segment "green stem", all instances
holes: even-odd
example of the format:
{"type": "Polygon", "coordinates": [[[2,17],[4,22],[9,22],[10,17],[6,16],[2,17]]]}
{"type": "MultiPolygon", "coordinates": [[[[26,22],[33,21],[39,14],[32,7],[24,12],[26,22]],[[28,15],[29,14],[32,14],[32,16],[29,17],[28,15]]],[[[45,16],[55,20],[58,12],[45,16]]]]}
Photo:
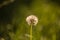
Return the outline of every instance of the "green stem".
{"type": "Polygon", "coordinates": [[[32,40],[32,26],[31,24],[30,31],[30,40],[32,40]]]}

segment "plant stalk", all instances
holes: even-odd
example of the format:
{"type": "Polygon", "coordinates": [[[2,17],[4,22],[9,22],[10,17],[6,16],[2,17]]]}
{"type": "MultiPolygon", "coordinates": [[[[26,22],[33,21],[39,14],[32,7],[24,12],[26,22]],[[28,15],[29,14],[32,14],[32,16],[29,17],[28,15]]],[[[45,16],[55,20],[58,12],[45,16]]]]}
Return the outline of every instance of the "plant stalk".
{"type": "Polygon", "coordinates": [[[30,31],[30,40],[32,40],[32,26],[31,24],[30,31]]]}

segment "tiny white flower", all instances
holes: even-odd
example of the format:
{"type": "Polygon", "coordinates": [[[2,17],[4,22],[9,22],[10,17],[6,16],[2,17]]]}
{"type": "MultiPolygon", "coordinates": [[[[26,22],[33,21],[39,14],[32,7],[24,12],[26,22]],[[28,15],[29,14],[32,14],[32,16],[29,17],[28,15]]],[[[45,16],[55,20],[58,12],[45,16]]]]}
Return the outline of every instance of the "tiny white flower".
{"type": "Polygon", "coordinates": [[[28,24],[29,25],[33,24],[34,26],[38,23],[38,19],[35,15],[31,15],[27,17],[26,20],[26,21],[28,24]]]}

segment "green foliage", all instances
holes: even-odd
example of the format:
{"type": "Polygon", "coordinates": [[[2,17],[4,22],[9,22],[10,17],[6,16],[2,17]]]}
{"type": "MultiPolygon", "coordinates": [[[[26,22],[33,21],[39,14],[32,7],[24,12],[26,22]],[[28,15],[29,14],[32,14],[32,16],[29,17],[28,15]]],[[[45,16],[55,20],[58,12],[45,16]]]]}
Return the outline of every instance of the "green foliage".
{"type": "MultiPolygon", "coordinates": [[[[29,33],[30,30],[30,26],[26,23],[26,17],[32,14],[37,16],[39,20],[38,24],[37,25],[33,27],[33,40],[42,40],[42,39],[46,40],[44,39],[49,40],[59,40],[60,39],[59,36],[60,38],[59,32],[60,34],[60,7],[58,5],[51,2],[48,3],[47,1],[43,0],[44,1],[39,0],[35,0],[31,3],[30,7],[27,6],[23,4],[18,6],[17,6],[15,10],[17,10],[13,13],[15,13],[13,19],[12,18],[12,23],[10,27],[13,27],[15,25],[17,29],[15,32],[15,35],[13,32],[9,32],[9,34],[13,40],[29,40],[30,36],[29,38],[30,31],[29,33]]],[[[8,25],[8,27],[9,27],[9,26],[8,25]]]]}

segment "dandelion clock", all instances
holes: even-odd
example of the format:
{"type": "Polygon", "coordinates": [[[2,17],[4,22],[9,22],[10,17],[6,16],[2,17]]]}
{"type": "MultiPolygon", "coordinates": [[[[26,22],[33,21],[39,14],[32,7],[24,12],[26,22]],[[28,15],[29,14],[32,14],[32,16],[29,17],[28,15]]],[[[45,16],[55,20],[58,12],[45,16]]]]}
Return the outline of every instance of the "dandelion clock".
{"type": "Polygon", "coordinates": [[[32,40],[32,26],[36,26],[38,22],[38,18],[34,15],[31,15],[27,17],[26,20],[26,21],[30,27],[30,37],[31,35],[30,40],[32,40]]]}

